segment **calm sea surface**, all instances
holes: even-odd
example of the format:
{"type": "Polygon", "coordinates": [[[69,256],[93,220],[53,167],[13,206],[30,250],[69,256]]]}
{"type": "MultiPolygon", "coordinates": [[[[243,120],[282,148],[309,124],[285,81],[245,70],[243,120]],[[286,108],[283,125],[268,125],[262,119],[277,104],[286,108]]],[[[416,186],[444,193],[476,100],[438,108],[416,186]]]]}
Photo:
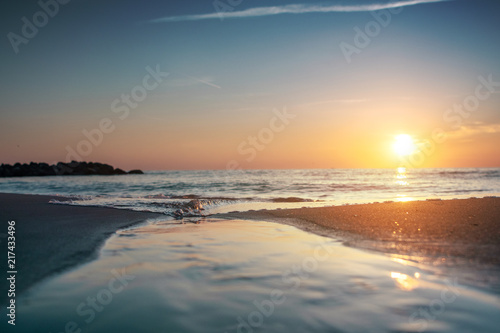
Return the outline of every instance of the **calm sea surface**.
{"type": "Polygon", "coordinates": [[[389,201],[421,200],[431,198],[454,198],[495,196],[500,193],[500,168],[465,168],[463,169],[417,169],[413,170],[395,169],[343,169],[287,170],[199,171],[151,171],[143,175],[6,178],[0,179],[0,192],[61,195],[74,197],[70,204],[96,206],[106,206],[118,208],[157,212],[172,215],[181,208],[187,215],[207,214],[239,210],[312,206],[321,206],[389,201]],[[198,200],[204,210],[193,210],[192,206],[185,205],[194,199],[198,200]]]}

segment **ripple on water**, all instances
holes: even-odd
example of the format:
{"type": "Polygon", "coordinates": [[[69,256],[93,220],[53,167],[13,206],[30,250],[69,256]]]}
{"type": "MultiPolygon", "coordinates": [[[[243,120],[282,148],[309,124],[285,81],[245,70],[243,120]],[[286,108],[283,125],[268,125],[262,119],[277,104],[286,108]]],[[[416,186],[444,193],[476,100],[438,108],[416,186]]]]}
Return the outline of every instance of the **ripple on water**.
{"type": "Polygon", "coordinates": [[[422,270],[416,263],[342,246],[338,241],[306,233],[293,227],[261,222],[211,220],[201,224],[172,225],[161,223],[145,226],[119,234],[107,242],[99,259],[48,281],[19,301],[18,310],[20,320],[18,329],[61,332],[68,321],[72,321],[85,332],[359,332],[417,332],[421,330],[436,332],[496,332],[500,321],[500,304],[498,296],[455,284],[453,276],[434,276],[431,270],[422,270]],[[118,293],[108,293],[111,280],[125,271],[131,279],[118,293]],[[87,303],[89,297],[104,301],[101,311],[93,310],[87,303]],[[112,298],[108,303],[107,292],[112,298]]]}

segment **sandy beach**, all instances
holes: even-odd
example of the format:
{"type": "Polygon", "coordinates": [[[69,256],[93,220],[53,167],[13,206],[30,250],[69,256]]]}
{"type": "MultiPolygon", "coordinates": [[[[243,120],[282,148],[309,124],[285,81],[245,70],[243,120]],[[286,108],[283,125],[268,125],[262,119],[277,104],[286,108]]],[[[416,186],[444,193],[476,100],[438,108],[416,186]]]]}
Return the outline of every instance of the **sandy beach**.
{"type": "Polygon", "coordinates": [[[320,208],[310,208],[234,213],[226,214],[226,217],[265,220],[289,224],[309,232],[340,238],[347,245],[403,255],[421,257],[427,260],[454,265],[458,262],[500,266],[500,198],[472,198],[457,200],[439,200],[381,203],[339,206],[320,208]]]}
{"type": "MultiPolygon", "coordinates": [[[[500,197],[477,199],[381,203],[331,207],[254,211],[224,214],[217,216],[227,219],[238,219],[265,220],[292,225],[305,231],[342,240],[345,245],[407,256],[413,256],[451,266],[466,263],[500,266],[500,197]]],[[[21,271],[17,284],[18,291],[23,292],[37,282],[53,274],[95,258],[99,248],[109,236],[119,229],[139,223],[151,218],[160,218],[165,215],[107,208],[83,207],[49,204],[50,200],[57,197],[36,195],[0,194],[0,218],[4,221],[15,220],[17,236],[16,256],[21,271]]]]}
{"type": "MultiPolygon", "coordinates": [[[[17,292],[21,293],[36,283],[53,274],[86,262],[96,257],[98,253],[98,249],[104,244],[105,240],[117,230],[142,222],[147,219],[163,216],[158,214],[137,212],[107,208],[83,207],[49,204],[50,199],[64,200],[60,197],[36,195],[6,194],[0,192],[0,218],[4,227],[1,233],[7,233],[7,221],[16,221],[16,260],[19,272],[16,284],[17,292]]],[[[2,279],[1,290],[8,290],[6,280],[2,279]]],[[[2,292],[0,303],[4,304],[7,294],[2,292]]],[[[2,245],[6,243],[6,238],[2,238],[2,245]]],[[[2,260],[2,268],[7,263],[2,260]]]]}

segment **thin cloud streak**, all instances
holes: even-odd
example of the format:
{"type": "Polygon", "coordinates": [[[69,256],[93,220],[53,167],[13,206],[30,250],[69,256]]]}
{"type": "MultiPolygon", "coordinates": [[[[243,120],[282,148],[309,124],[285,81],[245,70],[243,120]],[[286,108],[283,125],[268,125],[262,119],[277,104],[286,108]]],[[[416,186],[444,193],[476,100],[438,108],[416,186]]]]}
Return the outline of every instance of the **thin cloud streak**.
{"type": "Polygon", "coordinates": [[[188,87],[197,85],[201,83],[207,85],[211,86],[215,88],[221,89],[223,88],[219,86],[212,82],[213,80],[212,78],[208,77],[199,78],[184,74],[178,74],[182,76],[182,78],[175,78],[170,80],[167,84],[172,87],[188,87]]]}
{"type": "Polygon", "coordinates": [[[361,12],[395,8],[428,3],[444,2],[453,0],[402,0],[389,3],[379,4],[347,5],[335,5],[331,6],[304,4],[294,4],[281,6],[263,7],[252,8],[239,11],[220,13],[214,13],[193,15],[171,16],[151,20],[147,23],[161,23],[170,22],[193,21],[214,19],[225,18],[240,18],[266,16],[285,14],[325,13],[338,12],[361,12]]]}
{"type": "Polygon", "coordinates": [[[297,107],[311,107],[329,104],[355,104],[364,103],[370,101],[369,99],[363,98],[353,98],[351,99],[342,99],[328,100],[318,101],[297,105],[297,107]]]}
{"type": "Polygon", "coordinates": [[[188,77],[199,82],[216,88],[221,89],[222,89],[221,87],[217,85],[206,80],[205,80],[198,78],[193,77],[188,75],[185,75],[188,77]]]}
{"type": "Polygon", "coordinates": [[[473,136],[487,134],[495,134],[500,133],[500,124],[486,124],[478,122],[471,125],[466,126],[462,126],[458,129],[454,131],[447,133],[448,137],[456,139],[467,138],[473,136]]]}

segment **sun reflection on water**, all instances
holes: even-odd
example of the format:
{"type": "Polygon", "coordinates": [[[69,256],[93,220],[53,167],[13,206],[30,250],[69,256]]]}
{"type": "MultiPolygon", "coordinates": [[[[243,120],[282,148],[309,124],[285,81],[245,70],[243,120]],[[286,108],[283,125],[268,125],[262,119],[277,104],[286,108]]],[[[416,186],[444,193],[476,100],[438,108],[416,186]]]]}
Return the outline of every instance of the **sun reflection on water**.
{"type": "Polygon", "coordinates": [[[417,199],[413,197],[409,197],[405,195],[399,195],[397,196],[399,197],[395,198],[395,201],[400,202],[404,202],[413,201],[417,199]]]}
{"type": "Polygon", "coordinates": [[[408,291],[415,289],[418,285],[418,281],[417,279],[419,278],[420,274],[415,274],[416,279],[409,276],[408,275],[397,272],[391,272],[390,277],[395,280],[394,281],[397,287],[403,290],[408,291]]]}
{"type": "Polygon", "coordinates": [[[406,168],[402,167],[398,167],[397,170],[395,183],[401,186],[405,186],[409,185],[408,181],[407,180],[407,172],[406,168]]]}
{"type": "MultiPolygon", "coordinates": [[[[407,169],[404,167],[398,167],[396,170],[395,180],[395,184],[402,187],[409,186],[409,182],[407,180],[407,169]]],[[[410,197],[404,194],[398,194],[396,198],[394,200],[397,202],[403,202],[414,201],[415,199],[414,197],[410,197]]]]}

